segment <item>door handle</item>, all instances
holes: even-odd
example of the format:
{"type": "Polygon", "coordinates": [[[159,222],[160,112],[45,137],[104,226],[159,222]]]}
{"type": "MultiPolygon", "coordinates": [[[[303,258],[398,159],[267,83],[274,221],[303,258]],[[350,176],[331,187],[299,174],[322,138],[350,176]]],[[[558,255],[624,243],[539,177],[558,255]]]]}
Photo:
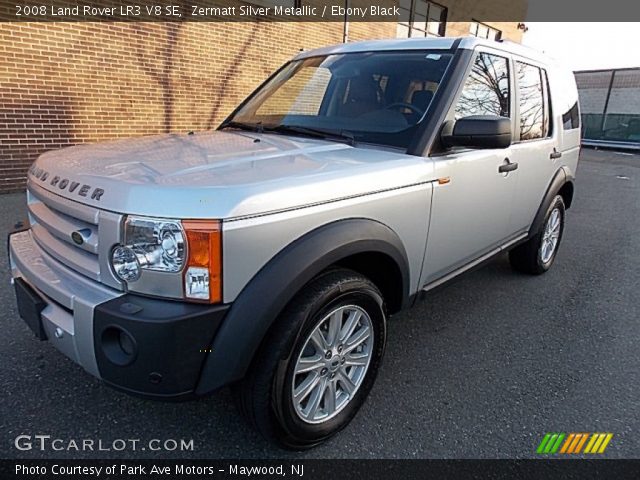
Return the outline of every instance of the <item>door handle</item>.
{"type": "Polygon", "coordinates": [[[559,152],[554,148],[553,152],[551,152],[549,158],[552,159],[558,159],[558,158],[562,157],[562,152],[559,152]]]}
{"type": "Polygon", "coordinates": [[[508,158],[505,158],[505,163],[499,166],[498,171],[500,173],[507,173],[516,170],[518,167],[518,163],[513,162],[510,162],[508,158]]]}

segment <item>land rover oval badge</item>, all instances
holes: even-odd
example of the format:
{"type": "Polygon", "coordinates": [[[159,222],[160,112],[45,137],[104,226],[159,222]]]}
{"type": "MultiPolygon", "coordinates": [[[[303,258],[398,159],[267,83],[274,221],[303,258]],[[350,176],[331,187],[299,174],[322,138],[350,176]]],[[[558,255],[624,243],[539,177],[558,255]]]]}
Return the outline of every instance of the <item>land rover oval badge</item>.
{"type": "Polygon", "coordinates": [[[84,242],[84,238],[80,232],[76,231],[73,231],[71,235],[72,240],[78,245],[82,245],[84,242]]]}

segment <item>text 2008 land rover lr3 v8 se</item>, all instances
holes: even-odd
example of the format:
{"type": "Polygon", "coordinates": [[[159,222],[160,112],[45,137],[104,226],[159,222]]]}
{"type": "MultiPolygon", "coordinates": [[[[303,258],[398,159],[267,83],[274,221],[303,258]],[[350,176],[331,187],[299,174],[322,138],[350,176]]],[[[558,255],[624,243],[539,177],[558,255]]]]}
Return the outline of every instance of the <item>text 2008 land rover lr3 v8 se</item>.
{"type": "Polygon", "coordinates": [[[292,449],[318,445],[349,423],[370,391],[384,353],[387,317],[411,305],[419,295],[506,249],[516,270],[539,275],[552,266],[562,236],[566,209],[571,205],[579,150],[579,114],[573,75],[520,45],[468,38],[377,41],[347,44],[300,53],[265,82],[214,131],[182,135],[172,134],[68,148],[43,154],[28,173],[29,228],[10,235],[10,259],[20,314],[32,329],[95,376],[126,392],[164,399],[185,399],[208,394],[225,385],[233,385],[243,414],[265,435],[292,449]]]}

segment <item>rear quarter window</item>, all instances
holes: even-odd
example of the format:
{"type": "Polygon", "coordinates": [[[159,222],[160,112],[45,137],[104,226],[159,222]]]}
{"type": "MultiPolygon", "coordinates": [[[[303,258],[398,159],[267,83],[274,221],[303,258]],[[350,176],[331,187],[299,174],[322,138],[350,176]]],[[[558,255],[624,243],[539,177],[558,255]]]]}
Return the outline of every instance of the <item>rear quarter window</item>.
{"type": "Polygon", "coordinates": [[[552,90],[552,94],[562,119],[562,128],[565,130],[571,130],[580,128],[581,124],[580,114],[580,110],[577,87],[575,78],[572,72],[568,71],[557,71],[553,77],[553,82],[549,82],[552,90]]]}
{"type": "Polygon", "coordinates": [[[570,109],[562,115],[563,129],[566,130],[576,129],[580,127],[580,121],[578,104],[577,100],[570,109]]]}

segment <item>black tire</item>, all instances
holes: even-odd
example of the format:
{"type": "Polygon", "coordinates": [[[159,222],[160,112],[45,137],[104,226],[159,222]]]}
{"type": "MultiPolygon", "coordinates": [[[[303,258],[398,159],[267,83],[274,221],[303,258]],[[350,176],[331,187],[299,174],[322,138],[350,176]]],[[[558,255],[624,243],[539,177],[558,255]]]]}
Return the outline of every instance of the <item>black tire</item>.
{"type": "Polygon", "coordinates": [[[308,284],[294,298],[279,317],[267,336],[255,358],[247,377],[234,386],[234,394],[241,413],[263,436],[285,448],[299,450],[312,447],[325,441],[345,427],[354,417],[366,398],[375,380],[384,353],[386,340],[386,318],[382,294],[375,285],[364,276],[347,269],[333,269],[322,274],[308,284]],[[309,336],[327,314],[344,305],[355,305],[367,312],[373,327],[373,342],[369,365],[360,385],[344,408],[333,417],[321,423],[313,424],[304,422],[296,412],[291,393],[293,388],[295,364],[309,336]]]}
{"type": "Polygon", "coordinates": [[[549,270],[553,263],[557,254],[562,238],[565,220],[565,205],[562,197],[558,194],[553,200],[546,211],[544,219],[538,231],[526,242],[509,251],[509,258],[511,266],[516,270],[525,273],[535,275],[539,275],[549,270]],[[552,212],[557,209],[560,214],[559,236],[554,250],[549,260],[543,261],[542,250],[543,239],[546,227],[552,212]]]}

